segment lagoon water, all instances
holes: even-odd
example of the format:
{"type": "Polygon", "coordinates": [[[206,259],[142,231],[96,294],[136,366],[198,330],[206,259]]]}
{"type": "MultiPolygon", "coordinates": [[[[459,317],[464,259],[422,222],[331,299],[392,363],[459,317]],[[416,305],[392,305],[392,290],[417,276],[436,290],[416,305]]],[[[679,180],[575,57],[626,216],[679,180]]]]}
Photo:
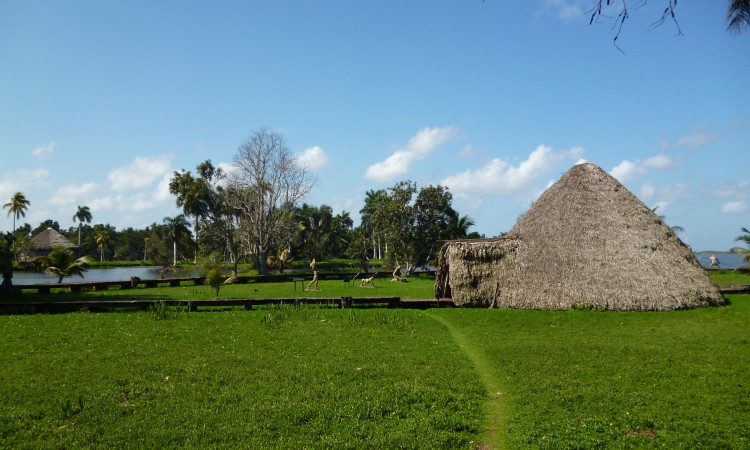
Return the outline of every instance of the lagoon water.
{"type": "MultiPolygon", "coordinates": [[[[135,266],[133,267],[124,267],[100,269],[90,269],[84,274],[85,278],[75,277],[67,277],[64,282],[85,281],[120,281],[129,280],[133,275],[143,279],[157,279],[162,277],[158,272],[159,266],[135,266]]],[[[695,255],[701,265],[707,269],[710,265],[710,257],[713,253],[719,260],[721,269],[747,268],[748,265],[740,254],[725,252],[696,252],[695,255]]],[[[34,272],[14,272],[13,283],[18,285],[33,284],[56,284],[57,278],[44,273],[34,272]]],[[[167,277],[191,277],[198,276],[197,271],[170,272],[167,277]]]]}
{"type": "MultiPolygon", "coordinates": [[[[84,279],[77,276],[64,278],[64,282],[87,281],[117,281],[130,280],[131,277],[136,276],[142,279],[157,279],[162,278],[158,272],[159,266],[135,266],[131,267],[99,268],[93,268],[84,273],[84,279]]],[[[40,272],[16,272],[13,273],[13,284],[21,285],[32,284],[51,284],[57,282],[57,278],[40,272]]],[[[166,277],[190,277],[197,276],[197,271],[181,271],[177,272],[170,272],[166,277]]]]}
{"type": "Polygon", "coordinates": [[[715,255],[719,261],[720,268],[724,269],[747,268],[748,265],[741,254],[725,252],[695,252],[695,255],[701,265],[707,269],[710,265],[710,259],[711,255],[715,255]]]}

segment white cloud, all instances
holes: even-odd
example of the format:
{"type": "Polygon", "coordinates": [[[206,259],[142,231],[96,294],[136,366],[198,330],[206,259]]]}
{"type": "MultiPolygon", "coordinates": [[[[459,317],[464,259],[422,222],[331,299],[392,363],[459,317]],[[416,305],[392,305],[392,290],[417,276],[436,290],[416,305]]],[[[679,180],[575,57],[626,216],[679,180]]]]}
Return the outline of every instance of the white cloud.
{"type": "Polygon", "coordinates": [[[321,170],[329,166],[330,162],[330,159],[324,150],[318,146],[314,146],[304,150],[303,152],[296,155],[296,159],[301,166],[313,171],[321,170]]]}
{"type": "Polygon", "coordinates": [[[154,180],[158,179],[171,172],[169,156],[161,155],[154,157],[137,157],[130,165],[112,170],[108,177],[112,189],[116,191],[138,190],[150,186],[154,180]]]}
{"type": "Polygon", "coordinates": [[[640,198],[645,202],[654,202],[653,206],[659,206],[660,209],[664,209],[667,205],[680,198],[683,198],[688,189],[688,185],[683,183],[679,183],[669,186],[656,186],[650,182],[643,185],[640,190],[640,198]]]}
{"type": "Polygon", "coordinates": [[[664,171],[667,170],[671,170],[677,168],[679,164],[675,161],[665,155],[657,155],[652,157],[645,160],[642,165],[646,168],[650,168],[664,171]]]}
{"type": "Polygon", "coordinates": [[[440,184],[447,186],[454,193],[460,195],[484,195],[497,194],[501,195],[514,194],[526,191],[531,183],[539,176],[549,172],[567,159],[577,159],[581,157],[584,149],[577,147],[565,152],[555,152],[549,147],[540,145],[523,161],[516,167],[499,158],[491,160],[485,167],[475,170],[469,170],[443,179],[440,184]]]}
{"type": "Polygon", "coordinates": [[[16,192],[23,192],[37,188],[50,186],[49,175],[49,170],[42,168],[28,170],[23,169],[10,173],[5,173],[3,178],[0,182],[0,198],[9,198],[16,192]]]}
{"type": "Polygon", "coordinates": [[[679,166],[678,162],[665,155],[657,155],[642,161],[637,160],[634,162],[624,160],[610,171],[610,174],[621,182],[625,182],[640,178],[646,175],[649,169],[654,169],[662,171],[673,170],[679,166]]]}
{"type": "Polygon", "coordinates": [[[542,10],[547,13],[553,14],[559,19],[565,21],[573,21],[583,17],[583,12],[581,8],[581,1],[561,0],[543,0],[543,5],[542,10]]]}
{"type": "Polygon", "coordinates": [[[692,148],[696,148],[704,146],[713,142],[719,139],[721,135],[708,133],[702,128],[696,128],[694,132],[690,135],[678,138],[675,142],[671,143],[666,142],[662,145],[665,147],[674,147],[679,148],[683,147],[692,148]]]}
{"type": "Polygon", "coordinates": [[[175,198],[172,194],[169,189],[169,184],[171,180],[172,174],[167,172],[157,186],[155,191],[153,195],[154,200],[162,202],[170,200],[175,201],[175,198]]]}
{"type": "Polygon", "coordinates": [[[475,152],[472,145],[469,144],[462,149],[458,152],[458,156],[467,158],[475,156],[475,152]]]}
{"type": "Polygon", "coordinates": [[[48,144],[39,146],[32,151],[32,155],[37,159],[43,159],[51,157],[54,153],[56,143],[53,141],[48,144]]]}
{"type": "Polygon", "coordinates": [[[383,182],[388,182],[403,176],[409,173],[411,163],[424,159],[430,153],[438,147],[453,137],[457,133],[457,129],[452,126],[441,128],[423,128],[419,130],[415,136],[411,138],[406,147],[395,152],[383,161],[372,165],[366,170],[365,178],[372,181],[383,182]]]}
{"type": "Polygon", "coordinates": [[[748,211],[748,205],[746,201],[742,200],[727,203],[722,206],[721,211],[727,214],[743,214],[748,211]]]}
{"type": "Polygon", "coordinates": [[[75,185],[69,185],[61,187],[53,194],[49,201],[53,205],[57,205],[61,206],[75,204],[82,198],[96,191],[97,187],[95,183],[91,182],[77,186],[75,185]]]}

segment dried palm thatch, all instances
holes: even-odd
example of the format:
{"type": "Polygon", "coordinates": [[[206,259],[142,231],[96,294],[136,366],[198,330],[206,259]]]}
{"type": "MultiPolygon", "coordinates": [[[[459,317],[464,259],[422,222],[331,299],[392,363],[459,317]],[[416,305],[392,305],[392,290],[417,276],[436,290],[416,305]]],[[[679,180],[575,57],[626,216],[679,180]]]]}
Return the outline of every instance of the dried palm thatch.
{"type": "Polygon", "coordinates": [[[48,228],[35,236],[29,241],[30,247],[36,250],[50,250],[59,247],[65,248],[67,249],[77,247],[75,245],[59,232],[52,228],[48,228]]]}
{"type": "Polygon", "coordinates": [[[612,310],[671,310],[724,304],[724,298],[698,263],[692,252],[659,217],[616,180],[596,165],[587,163],[574,166],[544,193],[504,238],[478,241],[456,241],[446,243],[439,256],[436,289],[437,297],[452,297],[456,305],[464,305],[536,309],[567,309],[579,307],[612,310]]]}
{"type": "Polygon", "coordinates": [[[20,256],[20,259],[24,261],[28,261],[40,256],[47,256],[55,248],[60,247],[73,250],[75,256],[79,248],[59,232],[52,228],[48,228],[30,239],[29,244],[29,253],[25,253],[20,256]]]}

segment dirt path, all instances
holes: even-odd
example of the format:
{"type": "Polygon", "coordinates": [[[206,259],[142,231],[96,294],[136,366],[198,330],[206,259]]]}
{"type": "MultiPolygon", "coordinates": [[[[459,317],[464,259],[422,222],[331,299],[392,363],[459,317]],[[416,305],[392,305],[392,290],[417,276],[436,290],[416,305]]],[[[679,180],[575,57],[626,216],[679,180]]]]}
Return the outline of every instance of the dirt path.
{"type": "Polygon", "coordinates": [[[481,449],[503,449],[507,447],[501,425],[503,421],[502,408],[502,391],[490,363],[480,348],[463,334],[460,330],[439,314],[427,309],[426,314],[446,327],[449,331],[454,341],[473,363],[488,393],[489,400],[485,404],[488,426],[486,432],[488,441],[481,449]]]}

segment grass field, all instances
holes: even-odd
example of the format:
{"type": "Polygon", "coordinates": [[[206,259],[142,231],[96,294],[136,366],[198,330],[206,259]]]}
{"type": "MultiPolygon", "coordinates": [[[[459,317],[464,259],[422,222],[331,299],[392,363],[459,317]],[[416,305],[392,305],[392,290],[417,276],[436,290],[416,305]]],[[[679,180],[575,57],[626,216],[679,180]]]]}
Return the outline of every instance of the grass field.
{"type": "MultiPolygon", "coordinates": [[[[374,308],[344,310],[287,306],[225,311],[188,313],[174,309],[165,314],[149,312],[0,316],[0,448],[749,448],[750,439],[750,295],[732,295],[728,307],[649,313],[461,309],[397,310],[374,308]]],[[[108,291],[106,295],[139,294],[169,298],[197,295],[204,286],[108,291]]],[[[402,289],[415,297],[431,296],[429,279],[370,289],[380,295],[396,295],[391,290],[402,289]]],[[[221,298],[253,292],[262,297],[291,286],[252,285],[228,286],[221,298]]],[[[750,283],[747,274],[715,273],[718,284],[750,283]]],[[[343,295],[335,289],[364,290],[331,283],[321,285],[321,296],[343,295]]]]}

